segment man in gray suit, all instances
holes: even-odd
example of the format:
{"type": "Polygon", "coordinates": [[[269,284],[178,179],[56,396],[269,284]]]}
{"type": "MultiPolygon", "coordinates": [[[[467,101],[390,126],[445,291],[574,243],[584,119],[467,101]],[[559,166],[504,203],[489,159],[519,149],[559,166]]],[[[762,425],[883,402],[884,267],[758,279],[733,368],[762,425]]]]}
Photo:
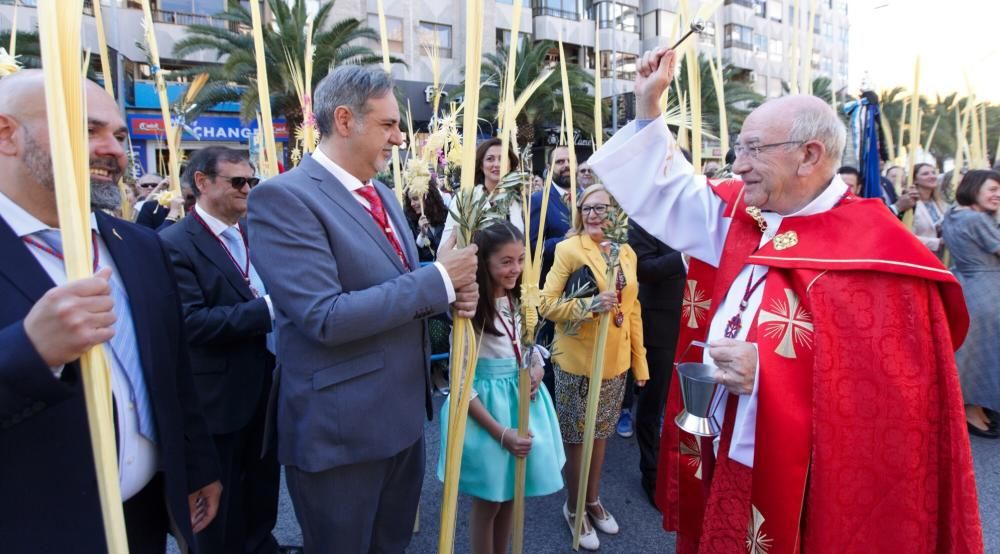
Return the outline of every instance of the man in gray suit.
{"type": "Polygon", "coordinates": [[[297,167],[254,188],[249,201],[250,253],[276,307],[278,372],[276,401],[279,461],[286,466],[287,481],[307,552],[325,553],[403,552],[409,542],[416,514],[424,471],[424,417],[430,418],[428,317],[444,312],[453,304],[461,315],[472,316],[478,299],[475,246],[458,250],[443,244],[436,263],[422,268],[404,214],[390,189],[371,179],[385,167],[392,147],[403,143],[392,79],[382,70],[342,65],[321,81],[314,94],[315,115],[322,138],[317,150],[297,167]]]}

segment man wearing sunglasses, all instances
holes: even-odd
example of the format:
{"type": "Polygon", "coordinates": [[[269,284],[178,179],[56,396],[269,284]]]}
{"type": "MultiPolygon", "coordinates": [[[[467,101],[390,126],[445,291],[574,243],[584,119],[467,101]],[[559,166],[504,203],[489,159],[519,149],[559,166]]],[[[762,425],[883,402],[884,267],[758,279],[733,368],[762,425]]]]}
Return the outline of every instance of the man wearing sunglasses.
{"type": "Polygon", "coordinates": [[[747,116],[736,144],[733,171],[743,179],[709,183],[682,157],[659,109],[659,99],[673,79],[676,53],[663,47],[644,54],[634,86],[638,120],[622,129],[588,161],[633,220],[666,244],[691,256],[682,305],[680,348],[708,342],[677,361],[712,364],[721,405],[714,415],[722,430],[715,442],[680,429],[673,423],[683,407],[678,385],[670,390],[660,451],[657,498],[667,529],[677,531],[677,551],[710,553],[745,551],[778,553],[811,552],[982,552],[983,546],[971,457],[953,351],[964,339],[969,320],[958,281],[876,200],[859,199],[837,175],[847,132],[833,109],[814,96],[788,96],[766,102],[747,116]]]}
{"type": "Polygon", "coordinates": [[[266,408],[275,361],[270,340],[274,317],[271,301],[249,257],[245,219],[248,193],[259,182],[245,152],[223,147],[199,149],[191,158],[182,180],[190,183],[197,202],[186,217],[160,233],[173,264],[183,309],[196,390],[222,466],[223,491],[218,519],[196,536],[200,552],[274,552],[277,545],[271,533],[276,521],[279,472],[275,450],[269,448],[262,459],[266,408]]]}

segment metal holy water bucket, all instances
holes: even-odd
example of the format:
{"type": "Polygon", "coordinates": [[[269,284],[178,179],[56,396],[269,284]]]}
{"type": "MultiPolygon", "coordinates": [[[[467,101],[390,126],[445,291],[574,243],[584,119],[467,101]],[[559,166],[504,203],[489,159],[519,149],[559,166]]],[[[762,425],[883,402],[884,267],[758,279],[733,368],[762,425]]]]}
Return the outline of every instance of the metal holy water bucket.
{"type": "Polygon", "coordinates": [[[702,363],[687,362],[676,364],[684,407],[675,419],[676,426],[687,432],[698,436],[711,437],[717,436],[721,430],[721,426],[715,416],[716,411],[723,395],[716,395],[718,388],[722,386],[715,381],[713,377],[717,370],[715,366],[702,363]]]}

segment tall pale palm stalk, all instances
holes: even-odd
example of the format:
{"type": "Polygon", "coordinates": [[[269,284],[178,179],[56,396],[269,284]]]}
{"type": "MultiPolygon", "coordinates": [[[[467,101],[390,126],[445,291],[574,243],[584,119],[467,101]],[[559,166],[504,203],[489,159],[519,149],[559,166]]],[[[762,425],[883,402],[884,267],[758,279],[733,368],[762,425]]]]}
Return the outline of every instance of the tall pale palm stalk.
{"type": "MultiPolygon", "coordinates": [[[[737,132],[747,115],[764,101],[764,97],[753,90],[751,85],[735,78],[740,70],[730,65],[722,68],[723,85],[728,127],[731,132],[737,132]]],[[[719,137],[719,121],[718,98],[715,91],[715,85],[708,59],[702,53],[699,57],[699,63],[702,123],[705,131],[719,137]]],[[[676,74],[678,89],[672,88],[670,102],[672,106],[676,103],[675,90],[688,91],[686,61],[684,57],[676,74]]]]}

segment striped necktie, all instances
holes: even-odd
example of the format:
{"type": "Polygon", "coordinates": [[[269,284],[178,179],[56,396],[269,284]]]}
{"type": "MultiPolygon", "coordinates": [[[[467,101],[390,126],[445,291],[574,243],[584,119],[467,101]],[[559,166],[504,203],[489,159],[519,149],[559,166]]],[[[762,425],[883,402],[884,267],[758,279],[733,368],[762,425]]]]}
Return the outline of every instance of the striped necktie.
{"type": "MultiPolygon", "coordinates": [[[[117,272],[113,272],[109,281],[113,303],[113,311],[117,318],[113,325],[114,335],[104,346],[111,362],[116,365],[127,378],[131,395],[130,401],[135,404],[140,434],[151,441],[156,441],[156,430],[154,416],[143,372],[135,329],[128,296],[120,276],[117,272]]],[[[36,234],[42,241],[61,255],[62,251],[62,242],[59,230],[47,229],[36,234]]],[[[106,263],[100,267],[107,267],[106,263]]]]}

